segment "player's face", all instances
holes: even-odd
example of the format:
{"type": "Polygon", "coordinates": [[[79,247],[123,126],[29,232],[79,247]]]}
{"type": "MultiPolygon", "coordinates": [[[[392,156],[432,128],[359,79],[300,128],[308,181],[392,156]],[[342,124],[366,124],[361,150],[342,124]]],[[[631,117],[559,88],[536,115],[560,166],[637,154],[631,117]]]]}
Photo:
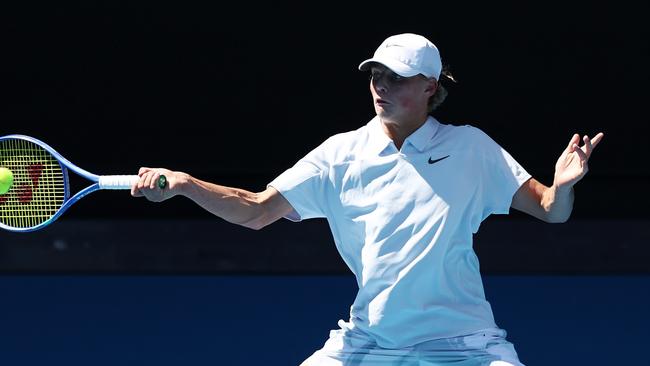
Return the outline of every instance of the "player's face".
{"type": "Polygon", "coordinates": [[[395,73],[389,69],[381,65],[375,65],[371,67],[371,74],[370,89],[372,94],[375,111],[381,119],[399,122],[403,120],[408,121],[415,119],[423,119],[428,113],[427,103],[431,95],[435,94],[436,85],[434,79],[428,79],[422,75],[418,75],[411,77],[403,77],[395,73]]]}

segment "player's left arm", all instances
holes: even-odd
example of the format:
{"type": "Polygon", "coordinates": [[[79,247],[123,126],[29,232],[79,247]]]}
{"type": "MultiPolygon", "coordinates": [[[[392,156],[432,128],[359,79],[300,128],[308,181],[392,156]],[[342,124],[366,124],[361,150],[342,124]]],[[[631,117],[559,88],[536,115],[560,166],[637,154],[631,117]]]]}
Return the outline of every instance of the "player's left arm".
{"type": "Polygon", "coordinates": [[[546,222],[555,223],[566,222],[570,216],[573,208],[574,196],[573,186],[584,177],[588,170],[588,161],[593,151],[605,134],[599,133],[591,139],[586,134],[583,138],[584,146],[579,146],[580,137],[577,133],[572,137],[567,147],[556,162],[553,184],[549,187],[532,178],[525,182],[514,195],[511,207],[531,215],[546,222]]]}

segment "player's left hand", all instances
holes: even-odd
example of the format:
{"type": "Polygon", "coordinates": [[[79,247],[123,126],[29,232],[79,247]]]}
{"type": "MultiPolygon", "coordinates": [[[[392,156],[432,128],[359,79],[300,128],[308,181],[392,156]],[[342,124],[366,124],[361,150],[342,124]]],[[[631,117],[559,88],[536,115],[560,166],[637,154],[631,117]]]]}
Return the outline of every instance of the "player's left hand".
{"type": "Polygon", "coordinates": [[[574,134],[567,147],[563,152],[556,163],[554,179],[554,185],[557,187],[571,187],[581,180],[588,171],[588,161],[593,151],[605,135],[601,132],[592,138],[586,135],[582,139],[584,143],[581,147],[578,145],[580,138],[579,134],[574,134]]]}

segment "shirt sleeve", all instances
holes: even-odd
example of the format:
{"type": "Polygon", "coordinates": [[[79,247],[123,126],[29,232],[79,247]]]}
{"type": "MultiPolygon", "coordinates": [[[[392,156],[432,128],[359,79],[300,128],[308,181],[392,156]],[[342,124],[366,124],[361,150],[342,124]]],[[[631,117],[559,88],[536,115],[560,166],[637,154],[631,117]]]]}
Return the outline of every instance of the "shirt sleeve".
{"type": "Polygon", "coordinates": [[[292,221],[300,221],[304,219],[326,217],[325,208],[329,166],[327,162],[326,155],[327,144],[323,143],[300,160],[293,166],[285,171],[269,183],[268,185],[279,191],[289,202],[295,211],[285,217],[292,221]]]}
{"type": "Polygon", "coordinates": [[[482,173],[482,194],[484,211],[482,215],[484,219],[491,214],[505,214],[509,213],[512,200],[514,195],[521,185],[525,183],[531,176],[509,153],[491,138],[487,134],[481,133],[483,136],[483,147],[482,151],[484,159],[482,173]]]}

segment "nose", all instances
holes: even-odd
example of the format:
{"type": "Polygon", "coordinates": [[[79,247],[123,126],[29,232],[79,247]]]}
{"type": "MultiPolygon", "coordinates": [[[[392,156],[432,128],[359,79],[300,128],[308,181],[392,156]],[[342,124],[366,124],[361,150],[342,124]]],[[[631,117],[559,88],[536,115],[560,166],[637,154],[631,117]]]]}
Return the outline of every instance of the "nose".
{"type": "Polygon", "coordinates": [[[388,90],[388,84],[385,77],[381,77],[375,78],[373,76],[371,83],[375,90],[379,93],[386,93],[388,90]]]}

